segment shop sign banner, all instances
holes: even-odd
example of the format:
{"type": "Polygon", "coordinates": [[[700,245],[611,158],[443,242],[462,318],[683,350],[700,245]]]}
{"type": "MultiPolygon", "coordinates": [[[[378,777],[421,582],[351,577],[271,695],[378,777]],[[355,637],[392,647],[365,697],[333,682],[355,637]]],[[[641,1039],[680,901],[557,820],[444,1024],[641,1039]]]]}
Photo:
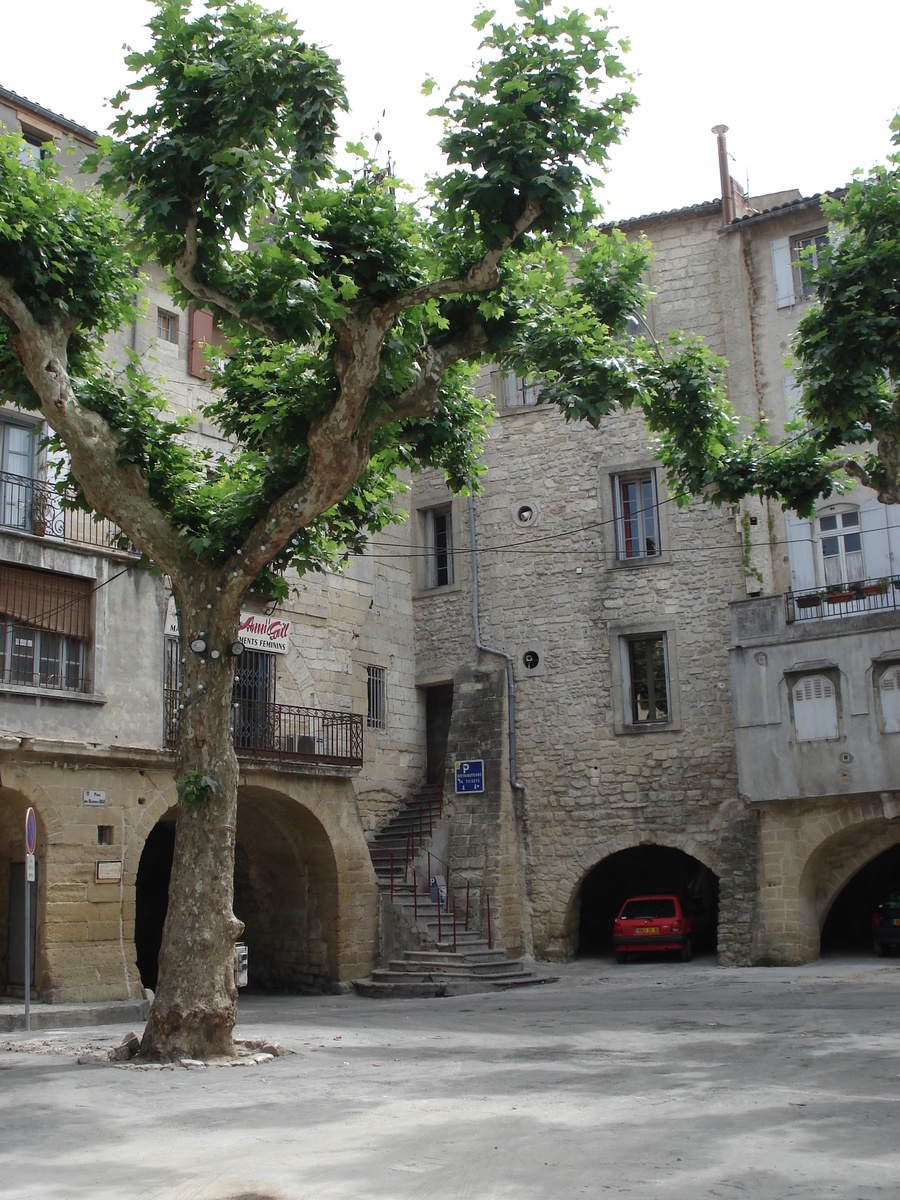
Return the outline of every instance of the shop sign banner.
{"type": "MultiPolygon", "coordinates": [[[[285,654],[289,652],[291,622],[278,617],[242,612],[240,618],[238,637],[247,650],[261,651],[278,654],[285,654]]],[[[167,612],[165,636],[179,637],[179,630],[174,601],[170,599],[167,612]]]]}

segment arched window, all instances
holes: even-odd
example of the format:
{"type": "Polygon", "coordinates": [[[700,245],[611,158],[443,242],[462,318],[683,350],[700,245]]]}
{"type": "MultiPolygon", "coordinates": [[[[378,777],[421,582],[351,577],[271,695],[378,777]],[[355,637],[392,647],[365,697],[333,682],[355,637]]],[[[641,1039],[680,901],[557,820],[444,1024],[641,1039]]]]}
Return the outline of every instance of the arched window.
{"type": "Polygon", "coordinates": [[[831,679],[823,674],[805,676],[794,682],[791,689],[794,725],[798,742],[820,740],[836,739],[839,733],[836,688],[831,679]]]}
{"type": "Polygon", "coordinates": [[[865,579],[865,570],[859,509],[853,508],[820,515],[818,522],[825,585],[840,584],[865,579]]]}

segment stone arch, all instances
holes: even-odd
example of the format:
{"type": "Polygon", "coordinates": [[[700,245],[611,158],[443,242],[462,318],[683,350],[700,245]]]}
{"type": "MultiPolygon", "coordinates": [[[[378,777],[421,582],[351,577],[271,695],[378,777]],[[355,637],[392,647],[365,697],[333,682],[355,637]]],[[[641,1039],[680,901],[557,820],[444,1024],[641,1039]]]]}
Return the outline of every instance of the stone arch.
{"type": "Polygon", "coordinates": [[[41,805],[21,791],[7,787],[0,787],[0,995],[24,986],[24,979],[10,979],[10,950],[13,945],[13,975],[17,974],[20,954],[24,954],[24,865],[25,859],[24,822],[28,807],[34,807],[37,827],[36,857],[36,881],[33,889],[34,903],[31,914],[34,929],[33,986],[42,997],[50,993],[52,984],[46,950],[47,855],[49,840],[46,816],[41,805]],[[11,893],[11,882],[21,881],[22,912],[18,908],[17,898],[11,893]],[[19,917],[22,922],[21,927],[16,924],[19,917]]]}
{"type": "MultiPolygon", "coordinates": [[[[299,992],[329,989],[357,975],[369,975],[375,960],[377,927],[377,886],[349,779],[288,776],[276,769],[252,768],[243,773],[238,795],[234,910],[246,926],[241,939],[249,946],[249,978],[251,986],[274,991],[299,992]]],[[[146,808],[135,828],[134,844],[141,847],[133,872],[136,891],[135,935],[144,986],[151,986],[166,905],[160,903],[159,889],[167,886],[174,836],[168,828],[174,815],[163,797],[146,808]],[[149,950],[138,943],[149,938],[149,950]],[[141,859],[148,865],[142,878],[141,859]]]]}
{"type": "Polygon", "coordinates": [[[829,912],[840,892],[859,870],[884,851],[900,843],[900,802],[892,793],[849,800],[821,802],[802,811],[790,807],[769,809],[764,815],[760,940],[758,958],[774,961],[809,962],[819,957],[821,932],[829,912]]]}
{"type": "Polygon", "coordinates": [[[628,831],[595,843],[580,853],[574,868],[560,884],[552,907],[548,957],[569,959],[576,953],[578,946],[582,889],[588,876],[603,862],[622,852],[643,847],[659,847],[678,851],[695,860],[715,876],[717,872],[718,861],[710,846],[686,831],[677,831],[656,837],[628,831]]]}
{"type": "Polygon", "coordinates": [[[808,906],[811,920],[815,921],[814,938],[818,940],[832,906],[844,887],[860,870],[886,850],[900,843],[900,822],[883,820],[852,825],[822,842],[809,857],[802,872],[799,889],[800,897],[808,906]]]}

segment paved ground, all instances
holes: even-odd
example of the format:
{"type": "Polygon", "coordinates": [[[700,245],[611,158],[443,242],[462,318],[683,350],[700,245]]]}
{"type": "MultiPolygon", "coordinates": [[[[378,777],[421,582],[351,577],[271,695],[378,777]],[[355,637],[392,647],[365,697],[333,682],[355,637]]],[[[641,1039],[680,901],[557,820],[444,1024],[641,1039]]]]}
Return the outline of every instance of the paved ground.
{"type": "Polygon", "coordinates": [[[241,998],[240,1033],[275,1039],[293,1053],[260,1066],[142,1069],[125,1065],[77,1065],[78,1051],[119,1041],[127,1026],[0,1037],[0,1197],[4,1200],[275,1200],[568,1200],[575,1197],[633,1197],[637,1200],[867,1200],[900,1197],[900,965],[861,958],[788,969],[727,970],[700,960],[692,964],[581,962],[562,968],[559,983],[515,992],[425,1001],[367,1001],[354,996],[323,998],[241,998]]]}

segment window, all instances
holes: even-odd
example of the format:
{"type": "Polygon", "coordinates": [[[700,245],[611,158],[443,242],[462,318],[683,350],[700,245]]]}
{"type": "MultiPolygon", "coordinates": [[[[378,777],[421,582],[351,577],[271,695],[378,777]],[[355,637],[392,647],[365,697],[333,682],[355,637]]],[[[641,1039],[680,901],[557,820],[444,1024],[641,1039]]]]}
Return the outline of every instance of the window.
{"type": "Polygon", "coordinates": [[[794,280],[796,293],[800,300],[809,300],[815,296],[815,290],[811,278],[814,270],[818,265],[822,250],[829,245],[829,238],[826,230],[810,235],[791,239],[791,256],[794,267],[794,280]]]}
{"type": "Polygon", "coordinates": [[[859,510],[855,509],[821,516],[818,519],[825,585],[837,585],[864,579],[865,575],[859,510]]]}
{"type": "Polygon", "coordinates": [[[157,337],[160,341],[177,344],[178,340],[178,319],[177,315],[158,307],[157,312],[157,337]]]}
{"type": "Polygon", "coordinates": [[[665,723],[670,722],[670,710],[666,642],[665,634],[653,634],[640,637],[626,639],[627,653],[627,670],[626,679],[631,725],[641,725],[665,723]]]}
{"type": "Polygon", "coordinates": [[[368,666],[367,671],[367,727],[374,729],[385,729],[386,725],[385,694],[385,668],[376,666],[368,666]]]}
{"type": "Polygon", "coordinates": [[[452,534],[452,511],[450,505],[439,508],[425,510],[426,587],[434,589],[451,585],[454,581],[453,543],[452,534]]]}
{"type": "Polygon", "coordinates": [[[884,733],[900,733],[900,665],[890,664],[878,681],[878,691],[880,699],[884,733]]]}
{"type": "Polygon", "coordinates": [[[616,535],[616,556],[618,560],[643,559],[660,555],[660,546],[655,471],[651,470],[640,474],[612,477],[616,535]]]}
{"type": "Polygon", "coordinates": [[[825,675],[806,675],[791,685],[791,694],[794,726],[798,742],[836,739],[838,735],[837,689],[834,682],[825,675]]]}
{"type": "Polygon", "coordinates": [[[771,250],[775,288],[776,308],[783,308],[811,298],[815,293],[810,278],[813,269],[818,263],[821,252],[830,243],[827,231],[818,231],[813,233],[792,237],[782,237],[771,242],[771,250]]]}
{"type": "Polygon", "coordinates": [[[87,650],[90,633],[92,581],[2,564],[0,568],[0,680],[5,684],[82,692],[89,691],[87,676],[87,650]]]}
{"type": "Polygon", "coordinates": [[[502,406],[510,408],[518,408],[537,405],[540,388],[540,384],[532,380],[526,380],[512,374],[498,371],[494,376],[493,384],[497,401],[502,406]]]}
{"type": "Polygon", "coordinates": [[[0,425],[0,480],[0,525],[9,528],[31,530],[34,499],[35,426],[2,421],[0,425]]]}
{"type": "Polygon", "coordinates": [[[234,744],[237,749],[270,749],[276,746],[275,711],[276,654],[262,651],[245,650],[243,654],[236,658],[232,699],[232,727],[234,744]]]}
{"type": "Polygon", "coordinates": [[[44,157],[43,141],[50,141],[49,137],[43,140],[38,136],[23,132],[21,135],[24,142],[18,153],[18,160],[27,166],[35,166],[36,162],[44,157]]]}

